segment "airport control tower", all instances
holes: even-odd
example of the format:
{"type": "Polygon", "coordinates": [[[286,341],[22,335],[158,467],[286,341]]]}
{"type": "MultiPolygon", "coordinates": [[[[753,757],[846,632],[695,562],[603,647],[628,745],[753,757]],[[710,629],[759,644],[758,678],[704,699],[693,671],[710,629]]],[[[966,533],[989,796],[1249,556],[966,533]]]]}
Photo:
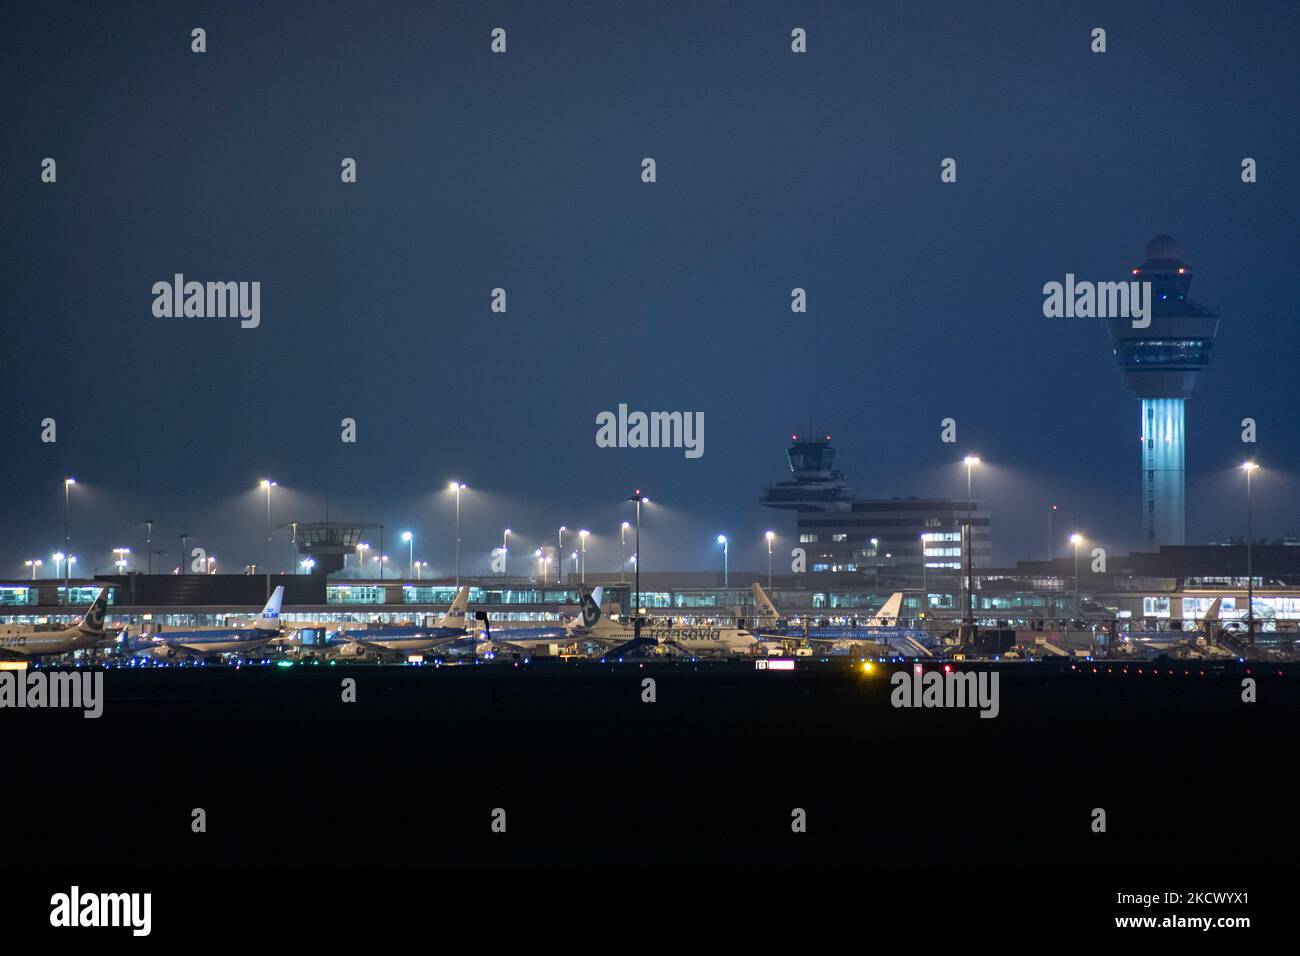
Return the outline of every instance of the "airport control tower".
{"type": "Polygon", "coordinates": [[[1131,270],[1130,281],[1151,282],[1151,314],[1148,328],[1134,328],[1131,319],[1108,319],[1115,355],[1128,388],[1141,400],[1143,542],[1147,548],[1185,544],[1184,464],[1185,446],[1185,401],[1194,394],[1209,360],[1218,325],[1218,315],[1187,299],[1194,269],[1183,261],[1175,239],[1161,234],[1148,243],[1145,262],[1131,270]]]}

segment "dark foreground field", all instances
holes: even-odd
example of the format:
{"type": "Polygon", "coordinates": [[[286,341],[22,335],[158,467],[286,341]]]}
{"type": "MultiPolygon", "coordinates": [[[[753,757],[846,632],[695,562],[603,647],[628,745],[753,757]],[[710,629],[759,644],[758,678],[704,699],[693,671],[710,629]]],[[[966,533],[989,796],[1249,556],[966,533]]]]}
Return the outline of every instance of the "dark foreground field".
{"type": "Polygon", "coordinates": [[[1202,675],[1196,666],[1162,665],[1160,673],[1047,671],[1020,664],[1002,669],[999,717],[981,720],[975,710],[892,709],[887,675],[865,676],[836,664],[802,664],[796,673],[757,673],[751,665],[483,665],[446,668],[302,666],[108,671],[104,717],[93,721],[65,711],[0,711],[5,740],[5,803],[10,825],[0,844],[0,862],[13,866],[102,864],[779,863],[1034,865],[1292,865],[1297,851],[1295,738],[1300,710],[1296,673],[1256,668],[1258,703],[1241,702],[1242,669],[1202,675]],[[807,811],[807,833],[791,833],[792,809],[807,811]],[[207,833],[191,832],[192,809],[206,810],[207,833]],[[642,678],[656,680],[656,703],[642,703],[642,678]],[[1091,832],[1093,808],[1106,810],[1107,832],[1091,832]],[[341,702],[341,682],[357,681],[357,702],[341,702]],[[505,809],[506,833],[490,828],[495,808],[505,809]]]}

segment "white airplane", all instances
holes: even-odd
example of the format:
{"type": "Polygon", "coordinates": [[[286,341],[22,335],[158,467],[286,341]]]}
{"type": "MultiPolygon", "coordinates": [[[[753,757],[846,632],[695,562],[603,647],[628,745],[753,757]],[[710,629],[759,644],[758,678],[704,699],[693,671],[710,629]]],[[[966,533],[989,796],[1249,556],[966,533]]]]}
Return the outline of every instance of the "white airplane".
{"type": "Polygon", "coordinates": [[[756,606],[756,623],[759,629],[772,629],[778,627],[784,618],[779,612],[774,603],[761,585],[756,582],[752,585],[756,606]]]}
{"type": "Polygon", "coordinates": [[[280,615],[284,592],[284,586],[277,586],[261,612],[246,626],[207,626],[165,629],[145,634],[139,626],[128,627],[122,649],[124,653],[166,658],[181,656],[198,656],[233,653],[242,653],[259,649],[278,636],[281,630],[280,615]]]}
{"type": "Polygon", "coordinates": [[[903,592],[894,592],[874,615],[863,625],[807,625],[800,627],[786,625],[782,616],[761,585],[755,581],[753,589],[757,610],[757,630],[761,638],[805,638],[812,642],[845,645],[865,641],[883,644],[909,655],[926,656],[930,654],[928,646],[932,639],[928,633],[920,629],[903,627],[898,624],[904,598],[903,592]]]}
{"type": "Polygon", "coordinates": [[[1212,629],[1221,624],[1221,608],[1222,598],[1218,596],[1211,604],[1193,630],[1135,631],[1127,633],[1128,651],[1136,656],[1152,658],[1184,645],[1195,646],[1198,638],[1205,638],[1205,650],[1210,656],[1235,657],[1232,652],[1215,646],[1210,639],[1212,629]]]}
{"type": "Polygon", "coordinates": [[[78,624],[58,630],[39,630],[33,625],[0,625],[0,659],[28,659],[42,656],[63,654],[78,650],[104,646],[113,640],[106,635],[104,625],[108,603],[108,589],[103,587],[78,624]]]}
{"type": "Polygon", "coordinates": [[[781,648],[779,643],[762,642],[749,631],[734,625],[642,625],[639,635],[633,624],[620,622],[603,617],[600,604],[604,588],[598,587],[589,593],[581,588],[581,616],[561,629],[555,627],[530,629],[538,633],[521,633],[519,629],[509,629],[492,641],[523,647],[538,643],[557,642],[584,642],[596,644],[606,653],[616,654],[651,644],[674,646],[689,653],[748,654],[781,648]]]}
{"type": "Polygon", "coordinates": [[[305,648],[309,653],[329,659],[357,659],[372,655],[383,657],[431,650],[449,645],[468,636],[466,617],[470,588],[467,584],[460,588],[446,613],[431,627],[415,625],[382,625],[311,623],[295,623],[290,626],[291,635],[281,641],[305,648]],[[325,641],[315,649],[301,642],[302,630],[321,630],[325,632],[325,641]]]}

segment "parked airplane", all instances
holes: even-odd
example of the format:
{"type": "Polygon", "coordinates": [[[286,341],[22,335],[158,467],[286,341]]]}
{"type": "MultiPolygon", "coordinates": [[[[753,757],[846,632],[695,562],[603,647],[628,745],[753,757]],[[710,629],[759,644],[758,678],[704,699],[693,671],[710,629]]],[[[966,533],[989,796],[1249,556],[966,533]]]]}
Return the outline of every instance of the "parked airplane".
{"type": "Polygon", "coordinates": [[[457,593],[448,610],[432,627],[413,625],[377,625],[316,623],[294,624],[289,626],[290,635],[280,640],[304,648],[304,653],[329,659],[355,659],[370,656],[391,657],[441,648],[463,639],[468,635],[466,616],[470,587],[464,585],[457,593]],[[324,640],[316,645],[303,644],[302,631],[324,631],[324,640]]]}
{"type": "Polygon", "coordinates": [[[901,626],[899,621],[904,596],[903,592],[894,592],[879,610],[863,625],[820,625],[808,624],[793,626],[787,623],[761,585],[755,581],[753,589],[757,611],[757,631],[760,637],[771,639],[805,639],[810,642],[846,645],[857,642],[873,642],[886,645],[893,650],[908,656],[929,656],[933,638],[925,630],[901,626]]]}
{"type": "MultiPolygon", "coordinates": [[[[487,621],[474,650],[480,655],[489,655],[504,649],[519,651],[531,651],[543,646],[572,644],[580,640],[581,622],[581,618],[571,622],[531,626],[493,627],[487,621]]],[[[598,605],[604,590],[598,586],[593,592],[594,600],[598,605]]],[[[602,643],[593,638],[592,643],[602,643]]]]}
{"type": "Polygon", "coordinates": [[[42,656],[63,654],[78,650],[100,647],[112,642],[112,638],[107,635],[104,626],[108,603],[108,588],[102,588],[79,623],[60,629],[39,629],[33,625],[0,625],[0,659],[29,659],[42,656]]]}
{"type": "Polygon", "coordinates": [[[127,628],[122,648],[123,653],[170,659],[180,656],[201,656],[221,654],[244,654],[262,649],[281,632],[280,615],[284,592],[284,586],[277,586],[261,612],[247,626],[207,626],[169,629],[147,632],[138,626],[127,628]]]}
{"type": "Polygon", "coordinates": [[[1225,648],[1216,643],[1216,638],[1226,638],[1221,642],[1237,647],[1236,634],[1224,634],[1221,616],[1222,597],[1217,597],[1209,606],[1195,628],[1189,630],[1131,631],[1124,637],[1128,652],[1136,656],[1151,658],[1170,653],[1173,649],[1183,646],[1197,646],[1198,638],[1204,638],[1204,647],[1199,649],[1209,656],[1230,657],[1237,656],[1234,650],[1225,648]]]}
{"type": "MultiPolygon", "coordinates": [[[[604,589],[597,587],[591,593],[581,590],[581,613],[578,619],[567,624],[564,629],[567,641],[596,644],[607,655],[623,654],[644,645],[670,645],[691,653],[748,654],[779,648],[779,645],[761,643],[749,630],[732,625],[663,625],[643,623],[638,634],[635,624],[616,621],[603,616],[600,604],[604,589]]],[[[493,640],[516,645],[524,643],[514,628],[493,640]]],[[[538,636],[534,642],[540,643],[545,639],[538,636]]]]}
{"type": "Polygon", "coordinates": [[[638,642],[631,626],[622,629],[614,622],[602,618],[600,607],[604,588],[599,586],[589,593],[580,587],[580,615],[572,621],[529,627],[511,627],[492,629],[489,624],[483,634],[484,639],[476,649],[480,654],[490,654],[505,649],[520,651],[535,650],[541,646],[583,644],[592,645],[602,653],[623,654],[635,647],[649,646],[652,642],[647,639],[638,642]]]}

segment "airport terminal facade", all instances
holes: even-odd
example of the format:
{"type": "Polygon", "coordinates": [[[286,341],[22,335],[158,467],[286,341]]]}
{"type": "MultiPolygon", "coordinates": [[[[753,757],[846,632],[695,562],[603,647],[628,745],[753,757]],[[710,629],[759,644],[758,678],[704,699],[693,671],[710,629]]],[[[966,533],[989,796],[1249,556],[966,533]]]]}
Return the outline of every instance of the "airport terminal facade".
{"type": "MultiPolygon", "coordinates": [[[[111,588],[110,622],[121,624],[151,620],[170,626],[221,624],[228,615],[256,613],[274,585],[286,584],[283,619],[382,622],[417,621],[444,613],[456,590],[455,581],[361,580],[331,581],[322,575],[127,575],[73,581],[66,607],[61,583],[55,580],[0,583],[0,620],[12,623],[56,623],[78,617],[104,584],[111,588]]],[[[1166,547],[1154,552],[1112,557],[1108,573],[1092,573],[1085,564],[1076,588],[1072,558],[1022,562],[1011,568],[983,567],[973,573],[977,619],[988,624],[1023,624],[1070,619],[1081,613],[1091,620],[1115,618],[1137,627],[1157,629],[1195,623],[1217,597],[1222,599],[1222,617],[1230,622],[1245,617],[1247,550],[1243,545],[1166,547]]],[[[858,572],[774,576],[769,590],[778,608],[792,618],[843,621],[867,618],[895,591],[904,591],[904,615],[941,628],[960,608],[960,573],[951,569],[930,574],[923,603],[921,588],[882,574],[879,584],[858,572]]],[[[727,588],[717,572],[648,572],[641,575],[641,605],[649,616],[695,621],[754,620],[752,583],[768,584],[765,573],[733,571],[727,588]]],[[[468,578],[471,611],[485,610],[496,625],[559,620],[577,614],[580,583],[573,577],[558,585],[527,578],[468,578]]],[[[1300,545],[1254,545],[1253,566],[1256,617],[1260,631],[1295,632],[1300,625],[1300,545]]],[[[626,613],[634,599],[632,579],[587,572],[587,586],[603,585],[607,606],[626,613]]]]}

